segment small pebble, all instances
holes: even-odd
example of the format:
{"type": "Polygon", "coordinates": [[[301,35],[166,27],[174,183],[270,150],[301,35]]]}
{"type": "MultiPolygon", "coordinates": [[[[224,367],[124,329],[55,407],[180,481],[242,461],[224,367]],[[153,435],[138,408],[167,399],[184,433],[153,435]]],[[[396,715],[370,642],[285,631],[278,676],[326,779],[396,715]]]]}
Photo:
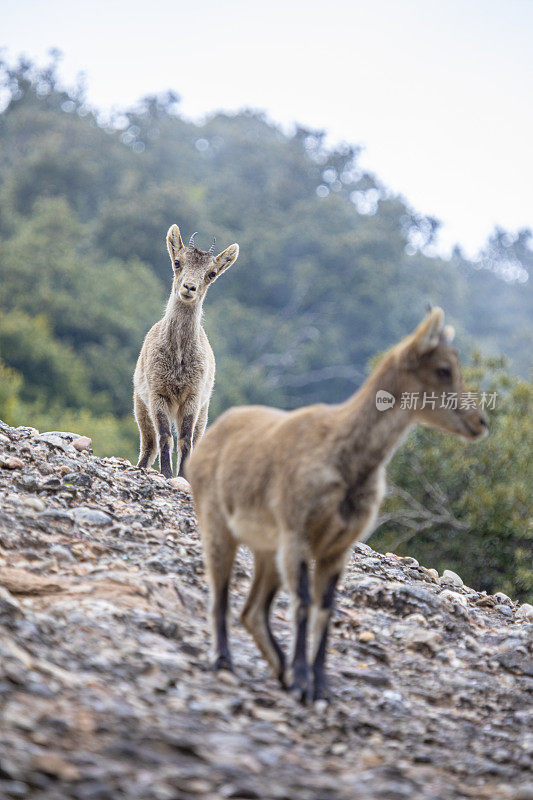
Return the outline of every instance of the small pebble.
{"type": "Polygon", "coordinates": [[[24,467],[24,462],[20,459],[13,456],[9,456],[0,458],[0,467],[11,470],[20,469],[24,467]]]}
{"type": "Polygon", "coordinates": [[[512,600],[509,596],[502,592],[497,592],[493,595],[499,602],[500,603],[508,604],[512,604],[512,600]]]}
{"type": "Polygon", "coordinates": [[[512,619],[513,613],[513,612],[511,608],[507,605],[503,604],[498,604],[495,606],[495,610],[507,617],[512,619]]]}
{"type": "Polygon", "coordinates": [[[409,622],[418,625],[427,626],[428,622],[426,618],[420,613],[414,613],[409,615],[405,618],[405,622],[409,622]]]}
{"type": "Polygon", "coordinates": [[[69,549],[59,544],[54,544],[50,549],[51,554],[54,555],[59,562],[65,562],[70,563],[76,560],[69,549]]]}
{"type": "Polygon", "coordinates": [[[74,447],[78,452],[82,452],[90,448],[92,444],[92,439],[85,436],[81,436],[73,441],[72,443],[74,447]]]}
{"type": "Polygon", "coordinates": [[[86,507],[80,507],[72,509],[72,515],[77,523],[86,524],[90,524],[98,526],[103,526],[111,524],[113,521],[112,517],[100,510],[86,507]]]}
{"type": "Polygon", "coordinates": [[[31,436],[35,436],[39,435],[39,431],[35,428],[30,426],[18,426],[17,429],[18,430],[22,432],[30,434],[31,436]]]}
{"type": "Polygon", "coordinates": [[[517,619],[533,620],[533,604],[525,603],[520,606],[515,615],[517,619]]]}
{"type": "Polygon", "coordinates": [[[40,498],[32,496],[25,498],[23,502],[25,506],[29,507],[38,512],[41,512],[45,510],[45,504],[40,498]]]}
{"type": "Polygon", "coordinates": [[[456,573],[450,570],[444,570],[440,580],[441,585],[449,585],[459,587],[464,585],[462,580],[460,576],[456,573]]]}
{"type": "Polygon", "coordinates": [[[364,630],[360,632],[358,636],[358,640],[362,642],[367,642],[375,640],[375,635],[373,631],[369,630],[364,630]]]}
{"type": "Polygon", "coordinates": [[[418,567],[419,563],[417,559],[413,557],[407,556],[399,558],[401,564],[408,566],[418,567]]]}
{"type": "MultiPolygon", "coordinates": [[[[346,753],[348,749],[348,745],[343,742],[335,742],[331,747],[331,753],[334,755],[342,755],[346,753]]],[[[325,702],[323,701],[316,701],[319,702],[325,702]]]]}
{"type": "Polygon", "coordinates": [[[458,604],[466,608],[468,604],[467,598],[463,595],[453,591],[447,589],[440,593],[439,597],[446,599],[450,602],[458,604]]]}
{"type": "Polygon", "coordinates": [[[167,482],[176,489],[180,491],[185,492],[190,494],[192,490],[189,482],[185,478],[181,477],[174,477],[167,482]]]}

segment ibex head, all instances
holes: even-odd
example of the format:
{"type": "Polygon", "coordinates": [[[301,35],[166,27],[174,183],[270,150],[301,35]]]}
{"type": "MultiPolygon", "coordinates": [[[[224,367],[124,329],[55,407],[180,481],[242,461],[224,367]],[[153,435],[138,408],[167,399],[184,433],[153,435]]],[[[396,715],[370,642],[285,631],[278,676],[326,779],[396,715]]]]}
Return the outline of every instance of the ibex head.
{"type": "Polygon", "coordinates": [[[413,421],[420,422],[455,434],[466,440],[478,439],[488,433],[488,424],[485,412],[479,409],[473,394],[466,393],[457,352],[451,345],[454,335],[453,327],[444,325],[444,312],[440,307],[429,308],[427,315],[414,332],[395,349],[397,358],[399,391],[403,395],[418,395],[417,407],[412,409],[413,421]]]}
{"type": "Polygon", "coordinates": [[[194,238],[196,233],[192,235],[187,246],[184,245],[178,225],[174,224],[168,230],[166,240],[174,275],[173,290],[177,298],[183,303],[190,304],[201,302],[209,285],[234,263],[239,253],[239,247],[236,243],[231,245],[215,257],[215,238],[208,251],[203,251],[194,246],[194,238]]]}

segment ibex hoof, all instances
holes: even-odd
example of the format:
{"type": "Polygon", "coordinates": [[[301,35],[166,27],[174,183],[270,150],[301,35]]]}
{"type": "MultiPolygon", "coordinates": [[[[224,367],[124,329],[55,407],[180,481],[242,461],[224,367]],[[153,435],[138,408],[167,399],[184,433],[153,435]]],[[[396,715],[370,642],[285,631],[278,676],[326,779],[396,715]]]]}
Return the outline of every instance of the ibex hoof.
{"type": "Polygon", "coordinates": [[[219,655],[216,659],[213,665],[213,670],[216,671],[225,670],[230,672],[234,672],[233,667],[230,657],[225,655],[219,655]]]}
{"type": "Polygon", "coordinates": [[[313,693],[313,701],[320,701],[329,705],[332,699],[331,694],[327,686],[315,686],[313,693]]]}
{"type": "Polygon", "coordinates": [[[294,675],[292,684],[289,688],[290,693],[302,704],[306,704],[312,700],[312,690],[310,685],[308,672],[304,673],[299,673],[294,675]]]}

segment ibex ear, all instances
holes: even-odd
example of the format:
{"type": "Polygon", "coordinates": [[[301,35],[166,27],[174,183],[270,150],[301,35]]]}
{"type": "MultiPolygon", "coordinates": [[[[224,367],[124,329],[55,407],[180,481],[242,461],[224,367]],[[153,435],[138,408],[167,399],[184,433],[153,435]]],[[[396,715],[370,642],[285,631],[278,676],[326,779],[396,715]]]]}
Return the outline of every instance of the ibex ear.
{"type": "Polygon", "coordinates": [[[218,255],[216,256],[215,261],[217,277],[235,262],[239,254],[239,245],[235,243],[227,248],[218,255]]]}
{"type": "Polygon", "coordinates": [[[414,332],[412,338],[411,346],[420,356],[435,349],[439,343],[440,338],[444,330],[444,312],[440,307],[435,307],[430,310],[425,318],[414,332]]]}
{"type": "Polygon", "coordinates": [[[166,238],[167,247],[171,260],[174,261],[180,249],[184,247],[179,228],[175,223],[168,230],[166,238]]]}

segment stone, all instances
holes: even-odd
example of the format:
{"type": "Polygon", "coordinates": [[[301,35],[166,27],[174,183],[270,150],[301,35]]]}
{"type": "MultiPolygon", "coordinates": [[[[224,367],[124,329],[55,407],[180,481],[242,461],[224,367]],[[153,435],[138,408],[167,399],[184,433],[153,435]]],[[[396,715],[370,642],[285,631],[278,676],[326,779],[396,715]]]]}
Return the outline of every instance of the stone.
{"type": "Polygon", "coordinates": [[[45,480],[42,484],[40,488],[49,491],[58,491],[62,486],[62,482],[57,476],[53,476],[45,480]]]}
{"type": "Polygon", "coordinates": [[[72,441],[73,446],[78,452],[82,452],[87,450],[91,447],[92,443],[92,439],[86,436],[82,436],[72,441]]]}
{"type": "Polygon", "coordinates": [[[24,462],[19,458],[12,456],[0,456],[0,467],[11,470],[22,469],[24,466],[24,462]]]}
{"type": "Polygon", "coordinates": [[[523,603],[517,610],[515,615],[516,619],[529,621],[533,620],[533,605],[528,603],[523,603]]]}
{"type": "Polygon", "coordinates": [[[500,665],[514,672],[522,673],[533,678],[533,657],[530,653],[526,652],[524,648],[517,647],[515,644],[511,644],[508,648],[497,654],[496,658],[500,665]]]}
{"type": "Polygon", "coordinates": [[[22,490],[29,492],[35,492],[40,490],[40,486],[39,482],[35,476],[22,474],[18,477],[17,484],[22,490]]]}
{"type": "Polygon", "coordinates": [[[366,555],[372,555],[375,551],[367,544],[363,542],[356,542],[353,546],[353,550],[356,552],[365,554],[366,555]]]}
{"type": "Polygon", "coordinates": [[[61,436],[55,432],[48,432],[40,434],[36,438],[37,441],[44,442],[50,446],[58,448],[67,454],[76,452],[72,447],[68,439],[61,436]]]}
{"type": "Polygon", "coordinates": [[[25,506],[30,508],[38,512],[41,512],[45,510],[45,504],[40,498],[36,497],[29,496],[29,497],[24,498],[23,502],[25,506]]]}
{"type": "Polygon", "coordinates": [[[456,587],[460,587],[464,585],[463,581],[458,574],[451,570],[445,569],[439,581],[441,585],[448,585],[456,587]]]}
{"type": "Polygon", "coordinates": [[[177,490],[190,494],[191,494],[192,490],[189,482],[184,478],[179,476],[172,478],[167,483],[177,490]]]}
{"type": "Polygon", "coordinates": [[[403,639],[412,649],[422,651],[426,650],[434,653],[439,650],[442,643],[442,636],[437,632],[425,629],[416,628],[418,629],[404,631],[403,639]]]}
{"type": "Polygon", "coordinates": [[[46,774],[51,775],[65,781],[72,781],[77,780],[80,776],[80,770],[74,765],[65,760],[62,756],[57,753],[49,752],[35,756],[34,765],[35,767],[46,774]]]}
{"type": "Polygon", "coordinates": [[[58,562],[70,563],[75,562],[75,558],[72,553],[68,548],[63,546],[59,544],[54,544],[50,549],[50,553],[57,558],[58,562]]]}
{"type": "Polygon", "coordinates": [[[433,568],[427,568],[427,573],[433,578],[435,582],[439,582],[439,575],[437,570],[433,568]]]}
{"type": "Polygon", "coordinates": [[[406,566],[410,566],[417,567],[419,566],[419,563],[417,559],[413,557],[407,556],[403,557],[400,557],[399,560],[400,563],[406,566]]]}
{"type": "Polygon", "coordinates": [[[106,513],[100,510],[87,507],[79,507],[72,509],[73,520],[79,524],[88,524],[98,526],[105,526],[113,523],[112,517],[106,513]]]}
{"type": "Polygon", "coordinates": [[[81,434],[71,432],[63,431],[49,431],[41,434],[40,433],[40,437],[49,436],[53,436],[64,440],[70,442],[74,441],[76,439],[82,438],[81,434]]]}
{"type": "Polygon", "coordinates": [[[405,622],[412,623],[412,624],[421,625],[425,627],[428,625],[428,620],[423,614],[419,613],[414,613],[405,617],[405,622]]]}
{"type": "Polygon", "coordinates": [[[446,589],[440,593],[439,597],[444,599],[451,603],[458,604],[463,607],[467,607],[468,603],[467,598],[463,595],[457,592],[450,590],[446,589]]]}
{"type": "Polygon", "coordinates": [[[495,606],[495,610],[507,617],[512,619],[513,615],[513,611],[512,608],[505,604],[498,604],[495,606]]]}
{"type": "Polygon", "coordinates": [[[27,426],[18,426],[16,430],[20,431],[20,432],[28,434],[32,436],[36,436],[39,435],[39,431],[35,427],[27,426]]]}
{"type": "Polygon", "coordinates": [[[76,472],[74,473],[68,473],[64,475],[63,481],[65,485],[75,486],[84,488],[88,488],[92,486],[93,481],[90,475],[86,473],[82,472],[76,472]]]}
{"type": "Polygon", "coordinates": [[[501,604],[506,604],[511,605],[512,601],[510,597],[504,593],[502,592],[497,592],[493,595],[498,601],[501,604]]]}
{"type": "Polygon", "coordinates": [[[47,509],[40,514],[40,518],[44,521],[48,522],[52,521],[57,522],[64,522],[73,523],[73,516],[71,512],[60,509],[53,508],[51,509],[47,509]]]}
{"type": "Polygon", "coordinates": [[[343,676],[351,680],[364,682],[377,687],[384,687],[390,685],[390,678],[385,671],[376,669],[354,668],[346,668],[341,671],[343,676]]]}
{"type": "Polygon", "coordinates": [[[369,630],[363,630],[359,632],[358,636],[358,640],[362,642],[367,642],[375,640],[375,635],[373,631],[369,630]]]}

